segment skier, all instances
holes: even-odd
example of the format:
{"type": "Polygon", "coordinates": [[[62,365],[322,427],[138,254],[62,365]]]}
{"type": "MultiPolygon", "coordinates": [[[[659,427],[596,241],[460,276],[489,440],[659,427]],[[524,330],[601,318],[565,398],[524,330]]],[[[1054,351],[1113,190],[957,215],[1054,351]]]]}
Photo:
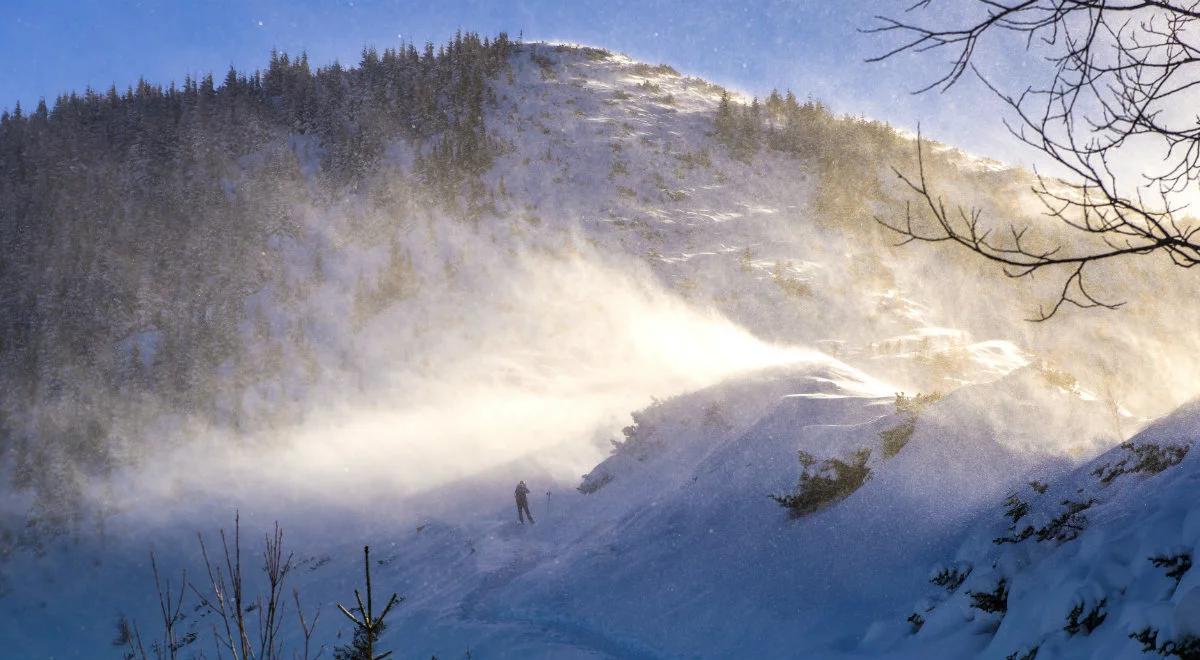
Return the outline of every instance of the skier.
{"type": "Polygon", "coordinates": [[[528,499],[529,490],[524,481],[520,481],[515,490],[515,496],[519,519],[522,524],[526,523],[524,519],[527,515],[530,524],[534,524],[534,520],[529,508],[528,499]]]}

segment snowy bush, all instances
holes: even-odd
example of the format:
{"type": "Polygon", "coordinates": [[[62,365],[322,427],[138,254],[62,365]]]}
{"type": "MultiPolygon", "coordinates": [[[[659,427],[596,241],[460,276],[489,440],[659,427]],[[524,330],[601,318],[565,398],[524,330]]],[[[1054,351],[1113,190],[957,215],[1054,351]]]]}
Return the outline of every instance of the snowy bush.
{"type": "Polygon", "coordinates": [[[557,78],[557,73],[555,70],[555,62],[552,58],[537,52],[530,50],[530,59],[538,65],[542,78],[548,80],[552,80],[557,78]]]}
{"type": "Polygon", "coordinates": [[[881,441],[881,452],[885,458],[891,458],[898,454],[909,441],[915,432],[916,422],[916,417],[908,417],[898,424],[879,433],[881,441]]]}
{"type": "Polygon", "coordinates": [[[595,492],[609,483],[614,479],[613,475],[605,470],[595,470],[583,476],[583,480],[576,490],[583,494],[590,494],[595,492]]]}
{"type": "Polygon", "coordinates": [[[1184,553],[1169,555],[1164,554],[1148,557],[1154,566],[1161,568],[1167,568],[1166,576],[1174,579],[1177,586],[1182,578],[1190,569],[1192,565],[1192,558],[1191,553],[1184,553]]]}
{"type": "Polygon", "coordinates": [[[968,591],[967,594],[970,599],[970,606],[987,613],[1002,614],[1007,613],[1008,583],[1005,578],[1000,578],[995,588],[991,591],[984,592],[968,591]]]}
{"type": "Polygon", "coordinates": [[[1092,473],[1104,484],[1108,484],[1121,475],[1134,473],[1157,474],[1181,462],[1189,451],[1189,445],[1160,445],[1152,443],[1141,443],[1125,442],[1120,447],[1126,452],[1126,456],[1115,463],[1106,463],[1095,468],[1092,473]]]}
{"type": "Polygon", "coordinates": [[[908,397],[904,392],[897,393],[894,404],[897,413],[905,413],[913,415],[917,415],[930,405],[942,399],[943,395],[937,391],[926,394],[920,393],[912,397],[908,397]]]}
{"type": "Polygon", "coordinates": [[[1066,507],[1059,515],[1054,518],[1045,526],[1037,530],[1036,535],[1038,541],[1056,540],[1062,542],[1073,540],[1083,531],[1087,523],[1087,518],[1081,513],[1095,504],[1095,499],[1080,502],[1064,499],[1061,503],[1066,507]]]}
{"type": "MultiPolygon", "coordinates": [[[[1015,525],[1023,518],[1030,513],[1030,505],[1028,501],[1022,499],[1019,493],[1013,492],[1002,502],[1005,508],[1004,515],[1010,519],[1012,523],[1009,530],[1015,532],[1015,525]]],[[[995,539],[994,543],[1013,542],[1018,542],[1032,535],[1036,531],[1029,525],[1019,534],[1014,537],[1007,537],[1003,539],[995,539]]],[[[1029,487],[1038,495],[1044,494],[1048,488],[1048,484],[1035,481],[1028,482],[1029,487]]]]}
{"type": "Polygon", "coordinates": [[[802,469],[798,485],[794,493],[790,494],[770,496],[779,504],[790,509],[794,517],[804,516],[846,498],[862,486],[870,474],[870,470],[866,465],[871,453],[870,449],[864,448],[855,452],[845,461],[835,458],[827,459],[818,463],[815,457],[803,451],[799,452],[799,459],[802,469]]]}
{"type": "Polygon", "coordinates": [[[675,157],[682,165],[688,169],[692,169],[697,166],[707,169],[712,167],[711,156],[707,148],[702,148],[694,153],[689,151],[681,154],[676,154],[675,157]]]}
{"type": "Polygon", "coordinates": [[[1043,361],[1035,367],[1038,373],[1047,384],[1068,391],[1074,391],[1078,385],[1077,379],[1068,372],[1054,368],[1043,361]]]}
{"type": "Polygon", "coordinates": [[[582,46],[573,47],[574,52],[581,54],[589,60],[592,61],[598,61],[606,59],[612,56],[611,51],[601,48],[582,46]]]}
{"type": "Polygon", "coordinates": [[[929,580],[933,585],[945,588],[948,592],[952,592],[956,590],[970,574],[973,568],[970,565],[955,566],[947,567],[942,566],[935,569],[929,580]]]}
{"type": "Polygon", "coordinates": [[[654,411],[661,406],[661,401],[655,401],[646,409],[631,414],[634,423],[621,429],[625,441],[611,440],[615,453],[630,455],[640,461],[647,459],[661,447],[661,440],[657,438],[655,425],[649,422],[649,417],[653,415],[654,411]]]}
{"type": "Polygon", "coordinates": [[[784,293],[793,298],[802,299],[810,297],[813,292],[811,287],[806,283],[797,278],[787,274],[791,267],[790,264],[785,265],[777,261],[773,267],[771,273],[772,280],[784,293]]]}
{"type": "Polygon", "coordinates": [[[1176,640],[1169,640],[1162,645],[1159,649],[1160,655],[1177,657],[1183,660],[1200,660],[1200,638],[1189,636],[1176,640]]]}
{"type": "Polygon", "coordinates": [[[1186,636],[1177,640],[1173,639],[1158,643],[1159,630],[1148,626],[1129,634],[1130,638],[1140,642],[1143,646],[1143,653],[1156,653],[1161,656],[1168,657],[1176,657],[1182,660],[1200,660],[1200,637],[1186,636]]]}
{"type": "Polygon", "coordinates": [[[727,420],[722,406],[720,402],[714,401],[708,405],[705,409],[703,420],[703,427],[711,431],[722,432],[730,431],[732,427],[727,420]]]}
{"type": "Polygon", "coordinates": [[[1158,647],[1157,642],[1158,631],[1148,626],[1130,633],[1128,637],[1143,644],[1142,653],[1150,653],[1157,652],[1158,647]]]}
{"type": "Polygon", "coordinates": [[[896,393],[895,408],[897,414],[903,416],[902,421],[895,426],[880,432],[881,450],[884,458],[891,458],[898,454],[909,441],[915,432],[918,416],[925,408],[941,399],[942,395],[936,392],[925,394],[919,393],[913,397],[908,397],[904,392],[896,393]]]}
{"type": "Polygon", "coordinates": [[[1023,517],[1029,513],[1029,504],[1020,498],[1018,494],[1014,493],[1008,496],[1004,501],[1005,511],[1005,516],[1011,519],[1014,524],[1020,521],[1023,517]]]}
{"type": "Polygon", "coordinates": [[[997,537],[993,539],[993,543],[999,545],[1007,543],[1019,543],[1033,536],[1036,530],[1033,526],[1027,526],[1018,533],[1015,532],[1015,528],[1010,528],[1014,533],[1008,536],[997,537]]]}
{"type": "MultiPolygon", "coordinates": [[[[1053,540],[1063,542],[1074,540],[1087,526],[1087,517],[1081,513],[1095,505],[1095,498],[1084,501],[1076,501],[1065,499],[1060,502],[1066,508],[1039,529],[1029,524],[1018,533],[1015,526],[1009,528],[1012,534],[992,539],[996,545],[1008,543],[1019,543],[1034,536],[1038,542],[1053,540]]],[[[1022,501],[1011,496],[1005,502],[1008,507],[1007,514],[1016,522],[1028,512],[1028,506],[1021,507],[1022,501]]]]}
{"type": "Polygon", "coordinates": [[[1104,622],[1108,615],[1105,609],[1107,598],[1102,598],[1084,613],[1085,607],[1084,602],[1077,602],[1068,614],[1067,622],[1063,630],[1073,636],[1082,631],[1089,635],[1104,622]]]}
{"type": "Polygon", "coordinates": [[[645,63],[635,63],[628,68],[633,75],[642,77],[661,76],[666,76],[677,77],[681,74],[671,66],[667,64],[650,65],[645,63]]]}
{"type": "Polygon", "coordinates": [[[754,268],[754,263],[756,256],[753,250],[748,245],[738,254],[738,260],[739,268],[744,272],[753,272],[754,268]]]}
{"type": "MultiPolygon", "coordinates": [[[[630,414],[634,423],[622,429],[623,440],[611,440],[613,457],[618,457],[617,464],[627,461],[643,462],[659,454],[664,449],[663,440],[659,435],[657,424],[652,421],[661,418],[660,408],[663,404],[662,400],[654,399],[650,406],[630,414]]],[[[595,492],[613,480],[614,475],[610,468],[614,465],[609,459],[599,465],[589,473],[583,476],[583,480],[577,488],[579,492],[586,494],[595,492]]]]}

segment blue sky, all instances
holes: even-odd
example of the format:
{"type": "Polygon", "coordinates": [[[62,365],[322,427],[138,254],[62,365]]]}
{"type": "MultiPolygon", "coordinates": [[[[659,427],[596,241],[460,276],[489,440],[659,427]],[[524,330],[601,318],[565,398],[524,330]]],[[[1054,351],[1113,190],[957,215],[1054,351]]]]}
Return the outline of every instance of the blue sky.
{"type": "MultiPolygon", "coordinates": [[[[437,3],[400,0],[209,0],[202,2],[169,2],[165,0],[0,0],[0,106],[9,107],[18,100],[28,106],[66,91],[117,84],[122,89],[141,77],[164,83],[212,71],[219,75],[232,64],[245,71],[263,67],[272,48],[293,52],[307,50],[314,63],[355,63],[363,45],[392,46],[403,40],[443,42],[459,28],[493,34],[501,30],[530,39],[575,41],[607,47],[647,61],[672,63],[678,70],[759,95],[777,86],[825,101],[839,110],[884,119],[908,129],[920,122],[928,133],[971,150],[1016,161],[1025,160],[1000,128],[997,107],[987,93],[971,81],[949,94],[914,97],[908,93],[935,75],[938,59],[904,60],[871,66],[862,60],[884,47],[881,38],[857,32],[876,13],[899,13],[911,0],[770,0],[759,2],[720,0],[610,0],[606,2],[527,0],[445,0],[437,3]]],[[[1026,63],[1019,54],[997,59],[1002,76],[1021,70],[1026,63]]],[[[938,11],[954,13],[964,0],[947,0],[938,11]]]]}

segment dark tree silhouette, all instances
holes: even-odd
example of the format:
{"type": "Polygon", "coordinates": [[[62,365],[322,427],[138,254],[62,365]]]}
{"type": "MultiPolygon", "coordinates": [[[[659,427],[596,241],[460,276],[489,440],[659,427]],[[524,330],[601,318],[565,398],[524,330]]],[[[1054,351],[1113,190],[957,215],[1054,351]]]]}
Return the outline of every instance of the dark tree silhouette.
{"type": "Polygon", "coordinates": [[[1085,273],[1093,263],[1137,255],[1164,254],[1180,267],[1191,268],[1200,262],[1200,225],[1183,214],[1182,194],[1195,192],[1200,175],[1200,121],[1185,109],[1200,85],[1200,2],[1193,0],[975,0],[966,4],[975,14],[959,23],[936,14],[934,0],[919,0],[901,18],[881,16],[863,32],[898,39],[893,48],[868,60],[876,62],[905,54],[951,53],[950,63],[921,92],[950,89],[969,71],[987,85],[1012,112],[1005,124],[1014,137],[1044,154],[1058,171],[1056,177],[1037,172],[1033,190],[1049,216],[1067,229],[1073,239],[1056,245],[1026,236],[1026,228],[1011,226],[1005,231],[995,231],[982,221],[979,210],[959,207],[951,210],[929,182],[919,137],[917,175],[897,174],[922,201],[901,220],[876,219],[907,241],[952,242],[1000,264],[1010,277],[1023,277],[1045,269],[1065,273],[1058,300],[1032,320],[1045,321],[1067,306],[1116,309],[1122,303],[1103,299],[1085,287],[1085,273]],[[1049,65],[1046,80],[1031,82],[1019,93],[1008,92],[975,65],[984,39],[1018,35],[1031,55],[1044,55],[1049,65]],[[1142,154],[1148,146],[1164,156],[1160,166],[1131,175],[1122,168],[1135,148],[1142,154]]]}
{"type": "Polygon", "coordinates": [[[354,591],[357,607],[349,609],[338,603],[337,608],[354,624],[354,632],[351,644],[335,651],[335,660],[382,660],[391,656],[392,652],[388,651],[379,654],[375,654],[375,645],[385,626],[384,619],[393,607],[404,599],[393,592],[380,614],[375,616],[373,606],[372,585],[370,571],[369,546],[364,546],[364,566],[366,589],[366,599],[365,604],[359,590],[354,591]]]}

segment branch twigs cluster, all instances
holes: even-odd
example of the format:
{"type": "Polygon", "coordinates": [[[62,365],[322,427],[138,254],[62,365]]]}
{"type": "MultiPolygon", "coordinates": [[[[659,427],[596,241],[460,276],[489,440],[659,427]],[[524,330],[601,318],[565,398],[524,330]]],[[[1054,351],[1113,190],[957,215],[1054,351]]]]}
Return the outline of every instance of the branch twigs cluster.
{"type": "MultiPolygon", "coordinates": [[[[117,622],[118,635],[112,644],[126,648],[124,655],[127,660],[174,660],[181,650],[197,640],[196,630],[180,633],[180,625],[185,619],[183,604],[186,592],[190,591],[196,600],[196,610],[212,616],[214,620],[211,627],[217,659],[228,656],[231,660],[280,660],[286,656],[281,631],[286,611],[285,589],[287,578],[295,566],[293,553],[284,553],[283,532],[277,522],[272,533],[264,537],[261,570],[267,592],[247,598],[242,561],[240,530],[240,515],[236,515],[232,539],[221,529],[220,557],[211,556],[202,534],[197,536],[207,580],[206,584],[191,583],[183,571],[177,590],[168,579],[161,578],[156,556],[150,555],[163,632],[162,641],[152,641],[148,654],[137,624],[121,616],[117,622]],[[253,612],[257,618],[252,624],[247,617],[253,612]]],[[[303,650],[294,652],[289,656],[299,660],[319,659],[325,649],[324,644],[311,655],[315,628],[320,616],[320,609],[315,610],[311,619],[305,616],[298,591],[293,588],[292,599],[303,640],[303,650]]]]}
{"type": "MultiPolygon", "coordinates": [[[[1085,285],[1085,274],[1091,263],[1137,255],[1164,253],[1177,266],[1190,268],[1200,263],[1200,224],[1183,215],[1187,208],[1179,193],[1195,193],[1200,177],[1200,116],[1179,110],[1200,96],[1200,0],[975,0],[982,14],[958,26],[930,26],[911,18],[877,17],[878,23],[863,32],[900,38],[899,44],[868,61],[879,61],[907,53],[952,52],[952,64],[919,92],[949,89],[969,72],[983,82],[1013,114],[1004,124],[1016,139],[1044,154],[1064,176],[1051,178],[1037,172],[1033,189],[1048,216],[1073,231],[1094,238],[1043,249],[1030,248],[1025,229],[1011,226],[1001,239],[983,226],[978,209],[948,211],[942,199],[930,190],[919,139],[917,178],[896,173],[920,199],[933,227],[916,222],[910,207],[903,222],[880,222],[902,236],[902,243],[951,241],[1002,265],[1010,276],[1021,277],[1046,268],[1059,268],[1064,279],[1059,298],[1049,310],[1041,309],[1035,320],[1050,319],[1065,306],[1113,309],[1121,303],[1100,301],[1085,285]],[[995,32],[1021,35],[1027,49],[1045,55],[1050,67],[1048,83],[1028,86],[1017,95],[1005,93],[975,62],[982,39],[995,32]],[[1115,165],[1145,154],[1137,150],[1157,144],[1163,157],[1161,165],[1132,173],[1115,165]]],[[[907,15],[930,7],[934,0],[921,0],[909,8],[907,15]]]]}

